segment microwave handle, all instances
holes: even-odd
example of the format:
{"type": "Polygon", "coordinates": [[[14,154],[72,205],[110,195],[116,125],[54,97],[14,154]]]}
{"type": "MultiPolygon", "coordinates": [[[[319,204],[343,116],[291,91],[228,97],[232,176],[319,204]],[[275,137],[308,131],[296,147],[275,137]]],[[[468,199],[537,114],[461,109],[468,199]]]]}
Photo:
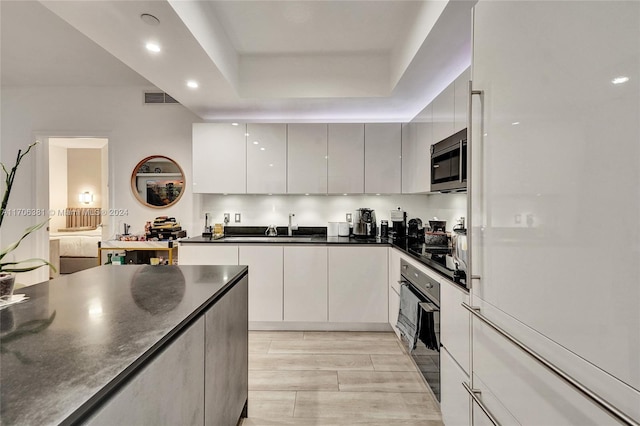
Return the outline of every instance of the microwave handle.
{"type": "Polygon", "coordinates": [[[459,142],[459,182],[462,183],[463,181],[463,174],[462,170],[463,166],[463,140],[462,138],[459,142]]]}

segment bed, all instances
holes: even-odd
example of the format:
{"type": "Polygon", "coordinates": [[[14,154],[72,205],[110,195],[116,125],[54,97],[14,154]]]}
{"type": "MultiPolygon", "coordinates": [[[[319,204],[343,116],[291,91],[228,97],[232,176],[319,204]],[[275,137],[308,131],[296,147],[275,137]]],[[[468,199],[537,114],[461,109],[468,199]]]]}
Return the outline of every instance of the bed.
{"type": "Polygon", "coordinates": [[[101,221],[100,209],[90,208],[68,208],[66,211],[66,227],[50,233],[50,239],[57,239],[59,243],[60,269],[60,274],[68,274],[93,267],[99,264],[97,256],[98,250],[98,243],[102,238],[102,229],[98,226],[101,221]]]}

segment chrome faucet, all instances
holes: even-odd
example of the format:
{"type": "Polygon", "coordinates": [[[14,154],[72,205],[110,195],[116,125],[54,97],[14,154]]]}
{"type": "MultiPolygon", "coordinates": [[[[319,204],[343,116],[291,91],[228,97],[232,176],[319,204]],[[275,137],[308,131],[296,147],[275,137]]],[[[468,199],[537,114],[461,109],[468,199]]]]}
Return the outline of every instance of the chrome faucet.
{"type": "Polygon", "coordinates": [[[288,220],[288,236],[292,236],[292,232],[294,228],[294,226],[292,223],[292,218],[296,216],[295,215],[294,213],[289,213],[288,220]]]}

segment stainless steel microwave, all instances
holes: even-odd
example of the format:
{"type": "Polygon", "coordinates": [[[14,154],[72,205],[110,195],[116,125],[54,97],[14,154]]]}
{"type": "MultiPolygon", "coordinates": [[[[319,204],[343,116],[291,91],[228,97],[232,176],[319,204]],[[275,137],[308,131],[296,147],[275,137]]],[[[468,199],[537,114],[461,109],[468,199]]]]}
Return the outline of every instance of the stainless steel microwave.
{"type": "Polygon", "coordinates": [[[467,184],[467,130],[464,129],[445,139],[431,146],[431,191],[436,192],[466,192],[467,184]]]}

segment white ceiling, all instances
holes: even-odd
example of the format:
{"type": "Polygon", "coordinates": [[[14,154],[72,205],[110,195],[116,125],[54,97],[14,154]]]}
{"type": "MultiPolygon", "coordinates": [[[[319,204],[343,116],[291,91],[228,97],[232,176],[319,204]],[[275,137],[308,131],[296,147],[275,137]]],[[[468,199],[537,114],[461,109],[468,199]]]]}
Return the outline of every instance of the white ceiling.
{"type": "Polygon", "coordinates": [[[164,0],[48,1],[0,2],[2,23],[2,85],[154,85],[168,93],[205,120],[222,121],[408,121],[470,64],[470,9],[475,1],[403,0],[354,1],[332,0],[244,1],[164,0]],[[148,25],[139,18],[142,13],[149,13],[161,20],[158,26],[148,25]],[[163,47],[160,53],[152,54],[144,48],[147,41],[155,41],[163,47]],[[200,86],[196,90],[185,87],[188,79],[197,80],[200,86]]]}

